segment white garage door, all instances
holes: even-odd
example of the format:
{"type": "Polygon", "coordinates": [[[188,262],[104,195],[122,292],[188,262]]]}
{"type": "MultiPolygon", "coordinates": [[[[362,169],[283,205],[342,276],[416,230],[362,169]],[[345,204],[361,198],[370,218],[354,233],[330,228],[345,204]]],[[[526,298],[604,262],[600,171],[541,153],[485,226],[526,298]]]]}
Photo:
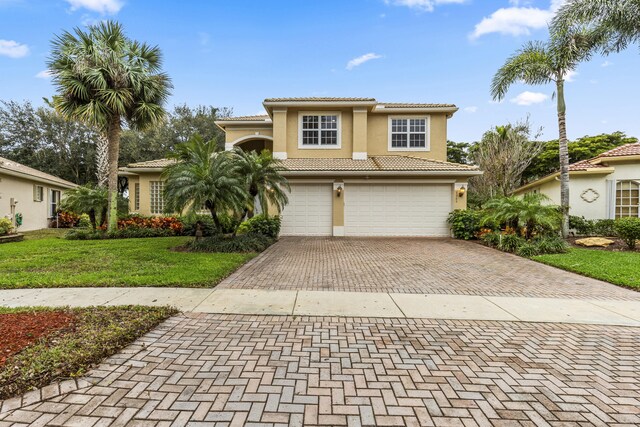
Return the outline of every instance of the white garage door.
{"type": "Polygon", "coordinates": [[[347,184],[345,188],[345,235],[350,236],[449,236],[449,228],[446,222],[447,217],[452,208],[452,186],[448,184],[347,184]]]}
{"type": "Polygon", "coordinates": [[[282,218],[281,235],[297,235],[320,236],[332,236],[332,184],[291,184],[291,192],[289,195],[289,202],[282,213],[282,218]]]}

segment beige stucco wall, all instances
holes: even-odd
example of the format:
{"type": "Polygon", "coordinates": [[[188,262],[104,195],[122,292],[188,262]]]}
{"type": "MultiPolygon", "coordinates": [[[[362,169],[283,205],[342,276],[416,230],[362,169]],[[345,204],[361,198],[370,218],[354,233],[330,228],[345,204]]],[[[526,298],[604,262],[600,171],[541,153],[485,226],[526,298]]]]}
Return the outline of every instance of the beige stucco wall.
{"type": "MultiPolygon", "coordinates": [[[[356,111],[351,107],[337,108],[311,109],[289,108],[275,109],[273,113],[273,128],[264,125],[256,126],[250,126],[243,124],[226,126],[226,143],[232,143],[246,137],[258,137],[266,135],[274,138],[273,152],[286,152],[288,158],[352,158],[354,152],[359,153],[365,152],[370,156],[397,155],[407,155],[437,160],[446,161],[447,117],[446,113],[423,114],[373,113],[369,112],[365,113],[356,111]],[[301,112],[335,112],[340,114],[341,143],[339,148],[299,148],[299,117],[301,112]],[[429,150],[411,151],[389,150],[389,116],[406,117],[429,117],[429,150]]],[[[362,111],[357,106],[355,110],[362,111]]]]}
{"type": "MultiPolygon", "coordinates": [[[[586,174],[572,173],[570,176],[570,215],[583,216],[588,219],[602,219],[608,217],[607,206],[607,180],[640,180],[640,164],[637,162],[610,162],[608,166],[616,168],[613,173],[605,174],[586,174]],[[597,200],[590,202],[586,201],[581,197],[583,192],[591,190],[598,194],[597,200]]],[[[560,205],[560,184],[557,178],[532,188],[528,189],[525,193],[537,191],[548,196],[553,204],[560,205]]]]}
{"type": "Polygon", "coordinates": [[[132,176],[129,177],[129,208],[131,213],[137,213],[143,215],[152,215],[150,209],[150,181],[160,181],[160,172],[141,172],[138,177],[132,176]],[[134,210],[134,183],[140,183],[140,210],[134,210]]]}
{"type": "Polygon", "coordinates": [[[64,195],[64,189],[60,187],[8,175],[0,174],[0,217],[9,217],[11,213],[10,201],[12,197],[18,201],[15,212],[23,215],[23,224],[18,229],[18,231],[27,231],[47,228],[48,224],[50,199],[49,190],[52,189],[61,191],[62,198],[64,195]],[[40,185],[44,187],[44,200],[40,202],[34,201],[34,185],[40,185]]]}

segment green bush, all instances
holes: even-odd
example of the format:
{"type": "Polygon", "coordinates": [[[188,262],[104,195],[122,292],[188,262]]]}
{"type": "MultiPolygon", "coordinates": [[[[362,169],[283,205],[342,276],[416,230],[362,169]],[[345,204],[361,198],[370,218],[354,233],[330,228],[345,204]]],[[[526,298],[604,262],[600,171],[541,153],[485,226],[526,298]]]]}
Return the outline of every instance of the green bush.
{"type": "Polygon", "coordinates": [[[615,220],[611,219],[601,219],[594,222],[594,235],[599,236],[609,237],[613,237],[617,236],[615,225],[615,220]]]}
{"type": "Polygon", "coordinates": [[[203,236],[212,236],[217,234],[215,225],[213,219],[210,215],[199,215],[193,215],[185,216],[180,218],[183,224],[183,235],[191,236],[195,236],[197,222],[200,222],[201,226],[202,226],[203,236]]]}
{"type": "Polygon", "coordinates": [[[92,226],[91,221],[88,214],[84,213],[85,214],[81,214],[78,221],[77,226],[83,228],[89,228],[92,226]]]}
{"type": "Polygon", "coordinates": [[[452,233],[454,238],[468,240],[475,239],[477,234],[480,230],[481,226],[481,213],[480,211],[468,209],[464,210],[456,209],[449,214],[447,221],[450,224],[452,233]]]}
{"type": "Polygon", "coordinates": [[[591,236],[595,234],[595,220],[587,220],[583,215],[582,217],[576,216],[570,216],[569,221],[569,227],[575,230],[577,235],[582,236],[591,236]]]}
{"type": "Polygon", "coordinates": [[[501,234],[502,233],[493,231],[482,235],[481,240],[485,242],[487,244],[492,247],[497,247],[500,242],[501,238],[501,234]]]}
{"type": "Polygon", "coordinates": [[[517,251],[526,241],[525,239],[515,234],[503,234],[497,246],[497,248],[503,251],[512,253],[516,253],[517,251]]]}
{"type": "Polygon", "coordinates": [[[65,239],[70,240],[92,240],[113,239],[136,238],[165,237],[174,236],[175,232],[171,229],[151,228],[127,228],[123,229],[119,229],[113,232],[108,232],[100,230],[95,231],[91,230],[84,230],[80,229],[76,230],[72,230],[65,235],[65,239]]]}
{"type": "Polygon", "coordinates": [[[534,243],[530,242],[525,242],[516,250],[516,254],[523,257],[527,257],[528,258],[539,254],[538,249],[538,248],[534,243]]]}
{"type": "Polygon", "coordinates": [[[187,250],[195,252],[213,252],[236,253],[262,252],[275,242],[275,239],[261,234],[251,233],[231,237],[223,236],[215,236],[207,237],[189,242],[184,246],[187,250]]]}
{"type": "Polygon", "coordinates": [[[0,236],[8,234],[13,230],[13,226],[12,221],[6,218],[0,218],[0,236]]]}
{"type": "Polygon", "coordinates": [[[268,216],[261,214],[253,217],[243,222],[238,229],[238,234],[258,234],[272,238],[277,238],[279,234],[281,225],[281,220],[279,216],[268,216]]]}
{"type": "Polygon", "coordinates": [[[538,236],[534,238],[531,242],[537,249],[537,254],[543,254],[566,253],[568,250],[569,246],[565,240],[558,235],[548,235],[544,236],[538,236]]]}
{"type": "Polygon", "coordinates": [[[637,240],[640,240],[640,218],[636,217],[628,217],[624,218],[620,218],[615,220],[614,228],[617,234],[625,243],[629,249],[633,250],[636,248],[636,244],[637,240]]]}

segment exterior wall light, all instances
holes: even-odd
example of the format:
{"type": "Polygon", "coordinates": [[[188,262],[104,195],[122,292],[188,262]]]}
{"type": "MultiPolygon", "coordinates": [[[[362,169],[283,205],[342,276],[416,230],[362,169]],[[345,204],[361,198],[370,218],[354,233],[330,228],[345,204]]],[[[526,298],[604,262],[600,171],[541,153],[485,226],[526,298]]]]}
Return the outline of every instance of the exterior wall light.
{"type": "Polygon", "coordinates": [[[457,195],[458,193],[458,197],[463,197],[466,191],[465,187],[460,187],[458,190],[457,195]]]}
{"type": "Polygon", "coordinates": [[[340,184],[336,189],[336,193],[337,197],[341,197],[342,192],[343,190],[343,188],[340,184]]]}

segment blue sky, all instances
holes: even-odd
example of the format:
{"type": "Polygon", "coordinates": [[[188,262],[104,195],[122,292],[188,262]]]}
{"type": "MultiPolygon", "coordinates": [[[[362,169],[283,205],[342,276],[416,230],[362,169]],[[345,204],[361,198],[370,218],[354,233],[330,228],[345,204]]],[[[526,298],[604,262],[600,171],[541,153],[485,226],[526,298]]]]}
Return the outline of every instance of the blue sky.
{"type": "MultiPolygon", "coordinates": [[[[558,137],[552,86],[514,86],[503,103],[490,102],[489,85],[492,77],[503,61],[527,40],[546,38],[546,23],[562,0],[287,0],[181,1],[105,0],[0,0],[0,99],[30,100],[37,104],[55,92],[44,71],[51,38],[62,31],[110,18],[123,23],[130,37],[161,46],[166,68],[175,86],[169,106],[182,103],[233,107],[236,116],[262,112],[261,100],[268,97],[303,96],[365,96],[388,102],[453,102],[461,108],[449,123],[449,138],[458,141],[475,141],[491,126],[529,117],[532,124],[543,127],[543,139],[558,137]]],[[[640,65],[639,49],[632,47],[627,51],[581,64],[566,86],[569,138],[618,130],[639,137],[638,103],[640,88],[635,77],[640,65]]]]}

